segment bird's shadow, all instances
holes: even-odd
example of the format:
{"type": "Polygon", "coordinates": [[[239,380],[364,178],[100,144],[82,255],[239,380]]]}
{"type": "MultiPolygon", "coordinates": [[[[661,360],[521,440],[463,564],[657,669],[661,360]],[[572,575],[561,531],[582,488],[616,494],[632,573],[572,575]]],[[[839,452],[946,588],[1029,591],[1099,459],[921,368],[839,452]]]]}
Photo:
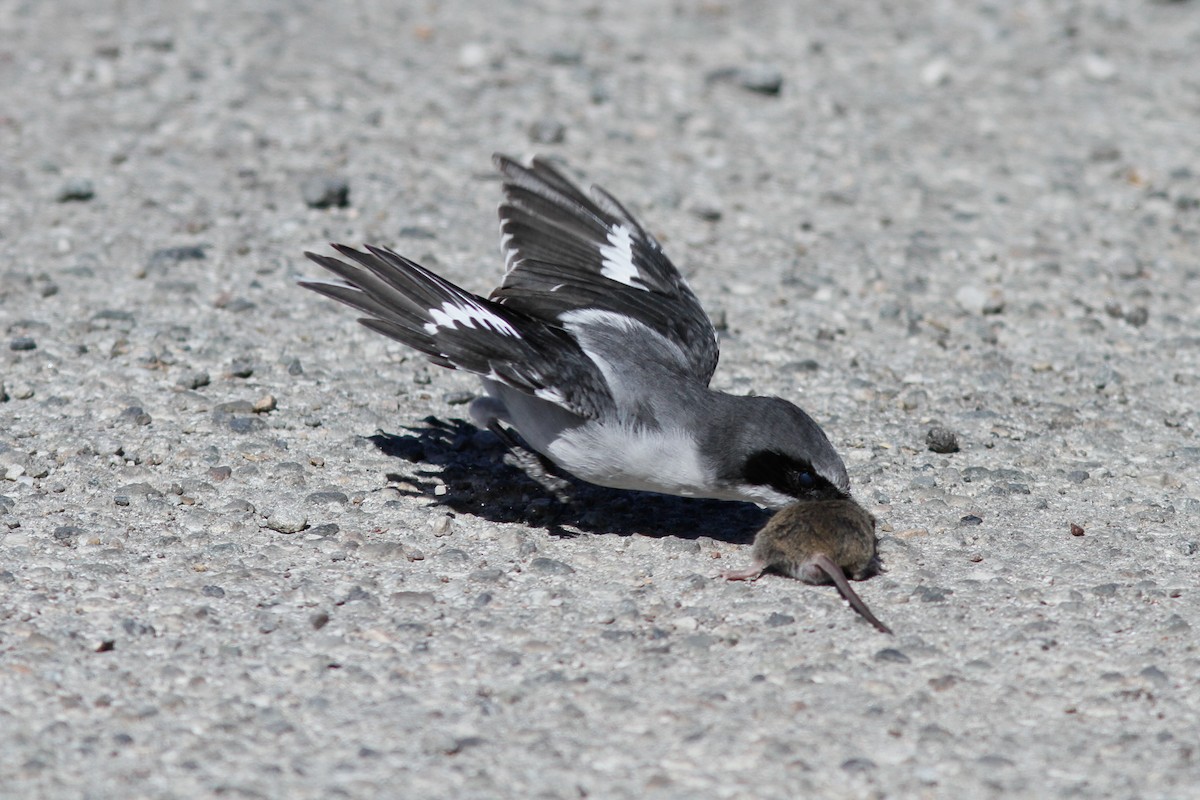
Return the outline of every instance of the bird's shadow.
{"type": "Polygon", "coordinates": [[[594,486],[560,473],[568,484],[569,502],[556,501],[538,482],[505,459],[507,449],[497,436],[456,418],[447,422],[430,415],[421,426],[405,427],[406,434],[379,432],[367,438],[384,454],[419,465],[411,473],[389,472],[387,477],[403,495],[424,497],[459,514],[469,514],[497,522],[516,522],[544,528],[554,535],[569,536],[582,532],[661,537],[669,535],[690,539],[704,536],[731,543],[748,543],[770,515],[753,504],[677,497],[594,486]]]}

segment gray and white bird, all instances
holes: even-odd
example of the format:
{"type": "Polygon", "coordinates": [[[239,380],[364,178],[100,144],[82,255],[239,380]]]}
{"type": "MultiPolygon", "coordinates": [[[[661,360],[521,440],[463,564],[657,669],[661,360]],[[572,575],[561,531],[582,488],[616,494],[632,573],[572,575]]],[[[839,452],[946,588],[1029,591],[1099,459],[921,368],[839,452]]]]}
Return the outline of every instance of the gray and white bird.
{"type": "Polygon", "coordinates": [[[499,216],[506,275],[488,299],[470,293],[387,248],[367,246],[365,252],[343,245],[331,245],[349,261],[312,253],[305,255],[340,278],[341,282],[305,281],[302,285],[366,313],[361,324],[422,352],[433,364],[478,374],[485,393],[469,407],[473,420],[514,444],[513,428],[536,453],[581,480],[607,487],[749,502],[775,508],[798,499],[834,499],[849,495],[849,479],[843,462],[818,424],[800,408],[778,397],[732,395],[708,388],[719,358],[717,332],[689,286],[652,235],[613,196],[596,186],[588,196],[545,160],[535,158],[528,167],[498,154],[493,160],[505,179],[499,216]]]}

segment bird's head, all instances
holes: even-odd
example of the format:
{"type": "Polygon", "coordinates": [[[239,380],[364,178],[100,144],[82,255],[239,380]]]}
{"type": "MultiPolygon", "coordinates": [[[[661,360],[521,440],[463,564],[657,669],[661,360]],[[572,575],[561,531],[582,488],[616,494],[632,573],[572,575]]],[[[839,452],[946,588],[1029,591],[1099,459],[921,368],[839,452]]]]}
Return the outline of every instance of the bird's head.
{"type": "Polygon", "coordinates": [[[736,398],[743,403],[740,416],[744,422],[738,431],[725,431],[720,476],[727,486],[751,501],[771,507],[778,507],[799,500],[839,499],[849,497],[850,484],[845,465],[820,427],[808,414],[793,404],[777,397],[736,398]]]}

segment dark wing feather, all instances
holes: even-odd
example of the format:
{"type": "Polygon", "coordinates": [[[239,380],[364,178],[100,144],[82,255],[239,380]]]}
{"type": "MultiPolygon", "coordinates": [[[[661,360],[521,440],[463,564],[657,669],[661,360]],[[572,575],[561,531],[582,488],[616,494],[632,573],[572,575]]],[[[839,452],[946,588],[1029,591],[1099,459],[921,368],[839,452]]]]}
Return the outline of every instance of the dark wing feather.
{"type": "Polygon", "coordinates": [[[586,357],[575,340],[559,327],[466,291],[389,249],[367,246],[367,253],[336,243],[332,247],[355,263],[308,252],[306,257],[337,275],[343,282],[302,281],[301,285],[366,313],[361,324],[422,352],[433,363],[478,374],[558,404],[586,418],[596,418],[612,410],[613,398],[599,369],[586,357]]]}
{"type": "Polygon", "coordinates": [[[505,306],[544,320],[560,320],[565,313],[588,308],[619,313],[639,320],[680,347],[685,354],[692,375],[707,385],[716,367],[719,355],[716,331],[688,284],[664,253],[658,241],[611,195],[595,186],[591,198],[547,162],[536,157],[528,168],[497,154],[494,161],[504,177],[505,199],[499,210],[506,271],[503,283],[490,297],[505,306]]]}

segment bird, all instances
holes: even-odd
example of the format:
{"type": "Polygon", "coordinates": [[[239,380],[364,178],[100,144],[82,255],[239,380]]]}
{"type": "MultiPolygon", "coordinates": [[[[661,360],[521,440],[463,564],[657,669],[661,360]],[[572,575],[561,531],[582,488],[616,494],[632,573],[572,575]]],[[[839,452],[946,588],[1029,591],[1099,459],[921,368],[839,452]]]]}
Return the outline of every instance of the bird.
{"type": "Polygon", "coordinates": [[[719,335],[691,288],[653,235],[615,197],[596,185],[587,194],[547,159],[535,156],[527,165],[497,153],[492,160],[504,180],[499,214],[504,277],[487,298],[473,294],[386,247],[330,244],[344,259],[306,251],[305,256],[337,277],[333,280],[303,280],[301,285],[364,313],[358,322],[421,353],[433,364],[478,375],[484,392],[468,407],[473,423],[496,433],[512,449],[594,485],[688,497],[749,502],[774,509],[799,500],[832,500],[850,497],[850,481],[843,461],[818,423],[797,405],[777,396],[733,395],[709,387],[719,359],[719,335]]]}

